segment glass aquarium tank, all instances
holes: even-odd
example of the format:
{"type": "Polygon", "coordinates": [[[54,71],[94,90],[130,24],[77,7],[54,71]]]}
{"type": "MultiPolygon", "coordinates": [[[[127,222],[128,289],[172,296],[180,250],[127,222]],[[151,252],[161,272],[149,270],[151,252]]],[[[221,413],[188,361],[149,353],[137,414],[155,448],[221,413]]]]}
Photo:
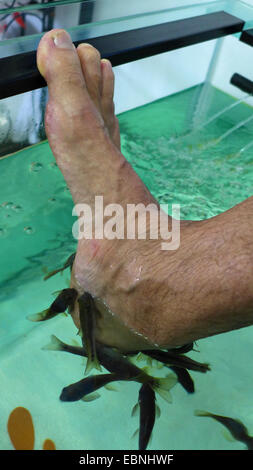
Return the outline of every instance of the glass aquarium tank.
{"type": "MultiPolygon", "coordinates": [[[[1,252],[0,275],[1,314],[0,318],[1,400],[0,449],[62,449],[119,450],[138,449],[139,416],[136,407],[140,384],[133,381],[120,381],[99,390],[99,399],[88,401],[64,402],[59,399],[62,389],[84,377],[85,358],[50,349],[52,335],[74,347],[81,346],[81,340],[69,315],[62,313],[46,322],[31,323],[27,317],[48,307],[55,300],[55,293],[69,286],[70,274],[68,268],[44,281],[49,272],[61,267],[77,246],[71,230],[74,220],[72,215],[73,203],[69,190],[56,164],[45,135],[44,116],[47,99],[47,87],[38,87],[31,76],[31,88],[24,93],[20,84],[27,69],[11,67],[26,54],[34,53],[44,31],[59,27],[67,29],[76,43],[100,38],[102,46],[105,36],[139,30],[142,38],[144,29],[169,24],[177,37],[161,41],[152,52],[152,42],[143,44],[143,54],[122,58],[123,52],[107,54],[113,62],[116,79],[115,104],[121,132],[122,152],[159,202],[168,204],[177,203],[181,205],[181,218],[199,220],[215,216],[251,196],[253,191],[253,90],[250,40],[244,40],[253,25],[253,6],[251,1],[172,1],[169,8],[166,0],[140,2],[104,0],[84,1],[62,0],[49,2],[37,1],[21,5],[15,2],[0,3],[0,57],[2,98],[0,102],[0,165],[2,182],[0,193],[0,236],[1,252]],[[189,20],[182,24],[193,28],[181,43],[182,29],[177,22],[189,20]],[[210,15],[216,20],[208,30],[210,15]]],[[[181,354],[190,360],[210,365],[204,370],[187,369],[191,377],[191,387],[182,386],[180,379],[172,389],[170,404],[158,394],[155,400],[159,408],[148,450],[208,449],[242,450],[247,448],[241,441],[228,439],[220,422],[195,415],[197,410],[204,410],[241,421],[253,436],[252,377],[248,364],[253,344],[252,327],[243,329],[197,341],[193,349],[181,354]]],[[[140,368],[148,367],[150,375],[164,377],[170,372],[163,362],[137,353],[130,361],[140,368]]]]}

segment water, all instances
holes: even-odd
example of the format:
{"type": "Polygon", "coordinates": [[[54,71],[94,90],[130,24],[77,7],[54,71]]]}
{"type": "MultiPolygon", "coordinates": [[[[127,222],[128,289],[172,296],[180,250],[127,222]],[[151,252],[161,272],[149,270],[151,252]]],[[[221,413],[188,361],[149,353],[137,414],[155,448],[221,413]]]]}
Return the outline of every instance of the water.
{"type": "MultiPolygon", "coordinates": [[[[53,299],[52,293],[66,286],[70,273],[59,274],[44,283],[43,278],[45,268],[52,270],[63,262],[75,248],[71,233],[73,204],[65,183],[55,163],[48,145],[45,141],[1,160],[0,233],[2,251],[0,269],[1,289],[0,356],[1,360],[0,449],[13,449],[6,428],[7,419],[14,408],[22,406],[31,412],[35,430],[35,449],[41,449],[46,438],[53,440],[57,449],[137,449],[137,439],[131,440],[131,436],[138,426],[138,418],[131,418],[131,411],[137,400],[139,387],[136,383],[117,383],[117,392],[103,390],[99,399],[93,402],[62,403],[58,398],[63,387],[80,379],[84,368],[84,360],[76,356],[41,350],[53,333],[67,343],[76,339],[76,330],[69,318],[60,316],[44,324],[33,324],[25,317],[47,307],[53,299]]],[[[249,121],[223,140],[218,139],[242,121],[246,121],[252,115],[252,108],[240,103],[189,136],[186,115],[199,89],[194,88],[120,115],[123,152],[154,195],[162,203],[181,203],[181,214],[184,218],[197,220],[216,215],[252,195],[253,181],[253,151],[251,146],[253,122],[249,121]]],[[[178,384],[172,391],[173,404],[169,405],[158,396],[157,401],[161,409],[161,416],[156,422],[150,449],[244,449],[243,443],[229,442],[224,438],[221,425],[209,419],[194,417],[194,409],[201,409],[241,419],[253,435],[252,387],[253,377],[249,363],[253,346],[252,327],[198,341],[198,351],[188,355],[202,362],[210,362],[212,371],[206,374],[190,373],[195,380],[196,393],[190,397],[178,384]]],[[[212,102],[207,119],[233,104],[232,98],[213,88],[212,102]]]]}

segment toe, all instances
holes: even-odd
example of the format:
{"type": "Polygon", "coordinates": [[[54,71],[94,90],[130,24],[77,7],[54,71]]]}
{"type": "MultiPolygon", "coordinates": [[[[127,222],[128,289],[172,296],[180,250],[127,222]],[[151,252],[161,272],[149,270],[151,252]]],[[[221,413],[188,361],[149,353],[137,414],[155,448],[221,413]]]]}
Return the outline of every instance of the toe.
{"type": "Polygon", "coordinates": [[[78,46],[77,51],[81,65],[84,78],[88,92],[92,100],[99,111],[101,111],[101,100],[102,82],[101,65],[100,67],[101,57],[99,51],[91,45],[87,43],[83,43],[78,46]]]}
{"type": "Polygon", "coordinates": [[[110,61],[106,59],[102,59],[101,62],[102,82],[101,95],[101,110],[104,121],[114,142],[119,149],[120,147],[120,142],[118,122],[117,118],[115,116],[114,99],[114,85],[115,79],[113,70],[110,61]]]}
{"type": "Polygon", "coordinates": [[[50,145],[58,164],[68,161],[73,148],[80,149],[80,143],[83,143],[84,139],[88,142],[94,142],[94,134],[104,136],[104,122],[101,114],[97,109],[89,95],[77,50],[73,44],[70,36],[65,30],[55,29],[45,34],[41,40],[38,48],[37,57],[37,61],[38,69],[45,79],[47,83],[49,91],[49,99],[45,116],[45,128],[50,145]],[[85,124],[85,136],[84,133],[84,122],[85,124]]]}
{"type": "Polygon", "coordinates": [[[102,59],[101,63],[102,79],[101,102],[102,109],[104,116],[105,120],[111,120],[114,115],[114,104],[113,100],[114,94],[114,75],[112,67],[110,61],[106,59],[102,59]]]}
{"type": "Polygon", "coordinates": [[[37,57],[37,63],[39,71],[44,77],[47,82],[50,95],[54,100],[59,102],[65,107],[69,109],[77,109],[83,104],[85,97],[85,93],[88,97],[88,94],[79,59],[75,46],[74,46],[68,33],[63,30],[55,29],[45,34],[41,40],[38,48],[37,57]]]}

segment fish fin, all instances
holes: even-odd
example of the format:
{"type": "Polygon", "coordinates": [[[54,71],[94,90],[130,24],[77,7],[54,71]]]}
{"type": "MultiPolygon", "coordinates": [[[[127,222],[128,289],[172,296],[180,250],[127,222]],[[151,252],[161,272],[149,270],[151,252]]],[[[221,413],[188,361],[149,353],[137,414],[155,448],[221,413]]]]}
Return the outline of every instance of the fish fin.
{"type": "Polygon", "coordinates": [[[172,401],[172,396],[170,392],[166,390],[157,388],[156,391],[163,399],[169,403],[172,403],[173,399],[172,401]]]}
{"type": "Polygon", "coordinates": [[[38,313],[30,315],[27,316],[26,319],[33,322],[39,322],[45,320],[49,309],[46,309],[38,313]]]}
{"type": "Polygon", "coordinates": [[[169,403],[173,402],[172,401],[172,396],[170,392],[170,389],[176,385],[177,381],[177,377],[173,374],[169,374],[167,377],[163,378],[156,378],[153,387],[157,393],[169,403]]]}
{"type": "Polygon", "coordinates": [[[163,363],[162,363],[158,361],[156,361],[156,368],[158,369],[162,369],[164,367],[163,363]]]}
{"type": "Polygon", "coordinates": [[[94,368],[98,370],[98,371],[102,371],[101,365],[99,363],[97,358],[94,358],[93,360],[88,357],[86,362],[85,375],[88,375],[91,371],[94,368]]]}
{"type": "Polygon", "coordinates": [[[142,368],[141,369],[145,374],[149,375],[150,371],[150,367],[146,366],[145,366],[142,368]]]}
{"type": "Polygon", "coordinates": [[[71,345],[80,347],[81,346],[79,342],[74,338],[70,341],[71,345]]]}
{"type": "Polygon", "coordinates": [[[105,386],[104,384],[104,388],[109,391],[118,391],[118,389],[117,388],[110,384],[106,384],[105,386]]]}
{"type": "Polygon", "coordinates": [[[55,291],[51,294],[54,296],[58,296],[62,291],[62,289],[60,290],[55,291]]]}
{"type": "Polygon", "coordinates": [[[165,390],[169,390],[176,385],[178,381],[176,375],[172,374],[168,374],[165,378],[158,378],[156,379],[159,388],[165,390]]]}
{"type": "Polygon", "coordinates": [[[93,393],[91,393],[87,395],[80,399],[83,400],[81,401],[88,402],[93,401],[99,398],[100,398],[101,395],[99,393],[95,392],[93,393]]]}
{"type": "MultiPolygon", "coordinates": [[[[199,349],[194,349],[193,347],[192,351],[196,352],[200,352],[199,349]]],[[[193,345],[197,347],[198,347],[198,346],[197,342],[194,342],[193,345]]]]}
{"type": "Polygon", "coordinates": [[[61,269],[62,268],[58,269],[48,272],[49,273],[45,276],[44,277],[43,279],[44,281],[47,280],[58,273],[59,271],[60,273],[61,269]]]}
{"type": "Polygon", "coordinates": [[[236,440],[229,431],[228,429],[223,429],[221,432],[225,439],[230,442],[235,442],[236,440]]]}
{"type": "Polygon", "coordinates": [[[139,362],[145,359],[145,357],[143,353],[141,352],[139,352],[135,359],[136,359],[137,362],[139,362]]]}
{"type": "Polygon", "coordinates": [[[137,415],[139,411],[139,403],[137,402],[134,406],[132,410],[131,415],[133,417],[137,416],[137,415]]]}
{"type": "Polygon", "coordinates": [[[139,434],[139,429],[138,427],[131,437],[131,439],[135,439],[139,434]]]}
{"type": "Polygon", "coordinates": [[[147,356],[149,357],[146,357],[147,366],[152,367],[153,362],[151,357],[147,356]]]}
{"type": "Polygon", "coordinates": [[[155,413],[156,419],[160,418],[161,414],[161,410],[159,406],[156,404],[155,407],[155,413]]]}
{"type": "Polygon", "coordinates": [[[53,350],[58,351],[63,350],[63,342],[56,337],[55,335],[51,335],[51,339],[50,343],[49,343],[41,348],[43,350],[53,350]]]}

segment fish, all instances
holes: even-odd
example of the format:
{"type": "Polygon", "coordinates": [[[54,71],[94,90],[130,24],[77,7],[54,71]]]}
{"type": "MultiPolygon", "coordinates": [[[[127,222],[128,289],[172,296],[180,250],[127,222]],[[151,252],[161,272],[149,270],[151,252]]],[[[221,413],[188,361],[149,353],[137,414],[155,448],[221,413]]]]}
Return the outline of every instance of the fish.
{"type": "Polygon", "coordinates": [[[48,309],[43,310],[43,311],[26,317],[29,321],[38,322],[48,320],[54,317],[60,313],[65,312],[67,308],[73,304],[77,296],[77,291],[72,288],[68,288],[60,291],[59,295],[57,297],[48,309]]]}
{"type": "Polygon", "coordinates": [[[116,374],[109,374],[107,373],[105,374],[92,375],[81,380],[66,387],[64,387],[61,393],[60,398],[61,401],[65,401],[72,402],[80,400],[86,396],[94,392],[100,388],[103,387],[109,383],[114,381],[123,380],[121,377],[116,374]]]}
{"type": "MultiPolygon", "coordinates": [[[[175,386],[177,382],[177,378],[173,373],[163,378],[150,376],[146,371],[134,365],[121,353],[115,349],[108,347],[96,342],[96,351],[100,364],[110,372],[117,375],[122,380],[135,381],[141,383],[147,383],[164,399],[170,404],[172,400],[170,392],[171,388],[175,386]]],[[[87,352],[84,344],[84,347],[72,346],[63,342],[54,335],[52,335],[50,343],[42,348],[44,350],[48,350],[63,351],[77,355],[87,357],[87,352]]]]}
{"type": "Polygon", "coordinates": [[[144,350],[143,353],[161,362],[170,366],[175,366],[203,373],[206,373],[210,368],[209,364],[205,363],[201,363],[194,360],[186,356],[180,355],[175,354],[171,352],[167,352],[160,350],[144,350]]]}
{"type": "Polygon", "coordinates": [[[207,411],[199,410],[195,410],[195,416],[199,416],[210,417],[221,423],[222,425],[226,427],[235,440],[242,442],[246,445],[248,450],[253,450],[253,437],[249,435],[246,427],[241,421],[228,417],[211,413],[207,411]]]}
{"type": "Polygon", "coordinates": [[[155,423],[156,411],[156,398],[155,393],[149,383],[144,383],[141,387],[139,391],[139,396],[138,400],[140,409],[140,413],[139,442],[139,450],[146,450],[148,445],[153,428],[155,423]]]}
{"type": "Polygon", "coordinates": [[[46,280],[58,273],[61,272],[67,268],[70,267],[70,270],[72,270],[72,268],[76,254],[77,253],[72,253],[61,268],[59,268],[48,273],[44,278],[44,280],[46,280]]]}
{"type": "Polygon", "coordinates": [[[94,367],[100,371],[101,369],[97,356],[96,349],[95,332],[96,320],[96,315],[99,314],[92,296],[87,291],[83,295],[78,298],[79,308],[80,325],[81,325],[80,331],[83,345],[85,347],[87,354],[87,360],[86,365],[85,374],[89,373],[92,369],[94,367]]]}
{"type": "Polygon", "coordinates": [[[145,368],[140,368],[128,360],[129,359],[116,349],[97,343],[97,351],[99,359],[102,365],[108,370],[113,373],[117,373],[118,374],[125,377],[126,380],[131,380],[136,381],[142,383],[147,383],[163,398],[168,402],[171,403],[172,401],[170,390],[177,382],[177,378],[174,374],[170,374],[164,378],[160,378],[154,377],[148,374],[145,368]]]}

